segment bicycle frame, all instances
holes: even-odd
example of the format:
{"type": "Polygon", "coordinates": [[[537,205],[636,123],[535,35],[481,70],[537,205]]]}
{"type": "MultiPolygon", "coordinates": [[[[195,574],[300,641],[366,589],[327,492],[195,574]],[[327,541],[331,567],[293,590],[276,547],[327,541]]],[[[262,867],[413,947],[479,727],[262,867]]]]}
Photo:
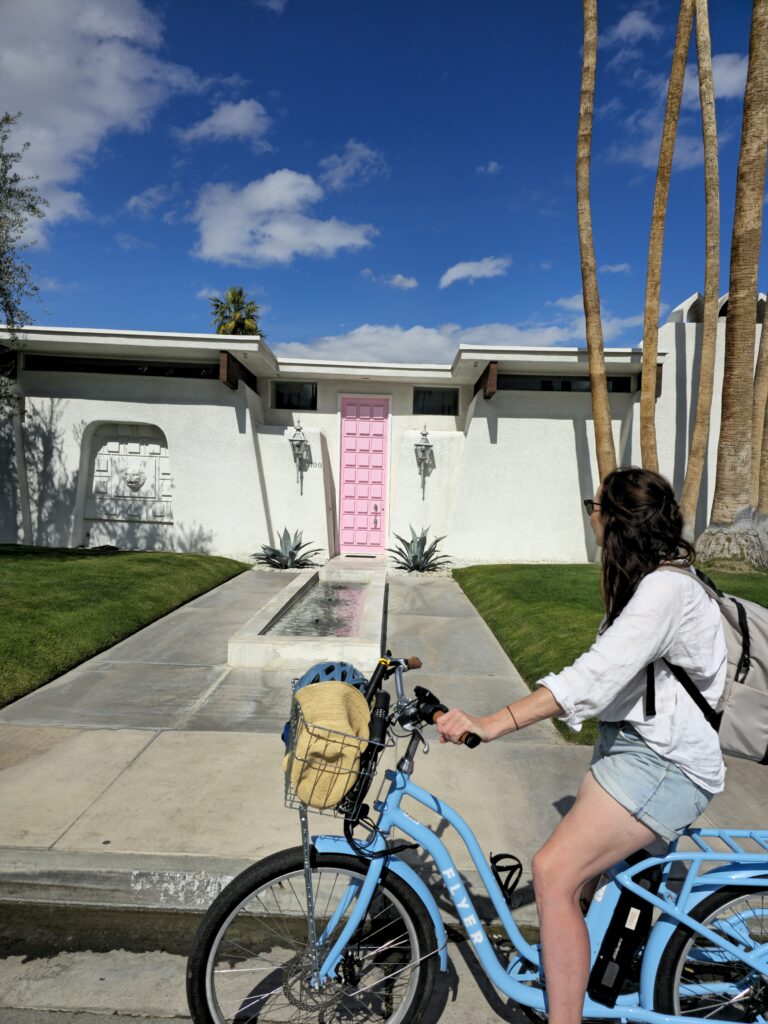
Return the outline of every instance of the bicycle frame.
{"type": "MultiPolygon", "coordinates": [[[[539,949],[526,941],[517,925],[470,826],[453,808],[411,781],[410,774],[399,769],[384,773],[390,784],[385,799],[374,804],[379,816],[375,833],[364,848],[373,853],[386,849],[386,838],[395,827],[424,848],[432,858],[486,974],[500,992],[520,1004],[546,1013],[546,995],[542,983],[539,949]],[[502,966],[470,899],[460,874],[440,837],[399,807],[406,796],[439,815],[458,832],[471,857],[505,931],[519,954],[507,967],[502,966]]],[[[592,902],[586,920],[594,961],[623,886],[663,911],[646,943],[639,992],[620,996],[613,1009],[585,997],[583,1016],[598,1019],[617,1019],[663,1024],[681,1019],[653,1011],[653,987],[658,961],[674,929],[681,923],[704,935],[712,944],[761,973],[768,973],[768,945],[744,954],[723,935],[708,930],[690,917],[690,911],[703,897],[726,884],[744,884],[768,876],[768,832],[706,830],[696,834],[704,836],[750,836],[767,853],[751,855],[732,843],[733,857],[715,852],[705,841],[699,853],[671,853],[664,857],[649,858],[632,866],[620,865],[613,869],[601,894],[592,902]],[[659,896],[648,892],[634,881],[635,874],[657,864],[665,865],[659,896]],[[691,863],[680,893],[673,892],[667,884],[671,867],[676,862],[691,863]],[[699,874],[701,864],[729,861],[719,869],[699,874]]],[[[408,878],[416,874],[396,857],[372,859],[364,882],[344,901],[336,919],[325,930],[329,934],[355,899],[349,919],[322,963],[318,977],[321,983],[333,975],[344,949],[363,918],[385,866],[408,878]]],[[[355,852],[344,840],[335,836],[312,837],[317,852],[355,852]]],[[[416,893],[439,924],[438,941],[445,933],[434,898],[421,880],[416,893]]],[[[708,1019],[686,1016],[687,1024],[712,1024],[708,1019]]]]}

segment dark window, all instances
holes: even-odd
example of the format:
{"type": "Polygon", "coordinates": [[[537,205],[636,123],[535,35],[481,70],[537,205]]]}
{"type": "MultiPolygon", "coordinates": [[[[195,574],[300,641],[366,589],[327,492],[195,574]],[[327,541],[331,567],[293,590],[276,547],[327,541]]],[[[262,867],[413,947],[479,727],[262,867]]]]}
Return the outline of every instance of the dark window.
{"type": "Polygon", "coordinates": [[[219,371],[218,361],[213,363],[186,363],[166,362],[132,359],[91,358],[72,356],[42,355],[24,354],[24,369],[31,371],[50,371],[84,373],[97,373],[155,377],[162,377],[218,379],[219,371]]]}
{"type": "Polygon", "coordinates": [[[317,383],[309,383],[281,381],[275,383],[275,391],[274,408],[278,409],[299,410],[317,410],[317,383]]]}
{"type": "Polygon", "coordinates": [[[459,399],[459,390],[452,388],[414,388],[413,397],[413,415],[458,415],[459,399]]]}
{"type": "MultiPolygon", "coordinates": [[[[586,393],[591,391],[590,378],[585,376],[576,377],[549,375],[544,376],[528,374],[524,375],[504,374],[498,374],[497,390],[545,391],[550,392],[558,391],[586,393]]],[[[614,376],[607,378],[608,391],[615,393],[631,393],[638,389],[638,378],[634,376],[614,376]]]]}

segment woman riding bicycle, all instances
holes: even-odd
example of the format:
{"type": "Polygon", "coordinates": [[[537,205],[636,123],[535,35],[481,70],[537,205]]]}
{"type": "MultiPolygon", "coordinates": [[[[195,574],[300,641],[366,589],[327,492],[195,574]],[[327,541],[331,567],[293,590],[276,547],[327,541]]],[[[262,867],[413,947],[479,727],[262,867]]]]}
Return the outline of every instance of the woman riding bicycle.
{"type": "Polygon", "coordinates": [[[723,790],[725,770],[717,736],[663,660],[684,669],[714,708],[726,682],[726,646],[718,607],[688,573],[657,570],[664,565],[691,566],[696,552],[682,536],[683,522],[671,485],[657,473],[631,468],[609,473],[593,498],[584,501],[598,545],[602,546],[602,594],[607,612],[593,646],[569,667],[538,680],[536,691],[493,714],[477,717],[455,708],[436,722],[443,742],[459,743],[468,731],[488,742],[549,717],[559,717],[577,732],[585,719],[598,716],[602,722],[590,769],[582,781],[575,803],[533,859],[532,870],[540,925],[550,1024],[574,1024],[581,1019],[590,966],[589,940],[579,900],[586,884],[615,863],[660,839],[671,840],[702,813],[714,794],[723,790]],[[654,665],[655,709],[647,706],[647,666],[654,665]]]}

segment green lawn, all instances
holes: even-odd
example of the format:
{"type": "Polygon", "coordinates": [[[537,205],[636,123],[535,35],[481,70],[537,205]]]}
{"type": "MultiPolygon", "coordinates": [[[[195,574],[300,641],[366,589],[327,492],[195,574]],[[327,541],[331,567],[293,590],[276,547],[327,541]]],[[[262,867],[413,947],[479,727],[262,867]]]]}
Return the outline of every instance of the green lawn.
{"type": "Polygon", "coordinates": [[[181,605],[251,567],[246,564],[223,557],[159,552],[107,552],[0,545],[0,708],[181,605]]]}
{"type": "MultiPolygon", "coordinates": [[[[455,570],[452,574],[488,624],[530,688],[548,672],[557,671],[570,664],[592,644],[604,612],[599,592],[599,568],[594,565],[538,565],[484,565],[455,570]]],[[[701,566],[722,590],[768,606],[768,572],[735,572],[721,565],[701,566]]],[[[592,745],[596,736],[597,722],[587,721],[579,734],[557,720],[555,724],[565,737],[573,742],[592,745]]]]}

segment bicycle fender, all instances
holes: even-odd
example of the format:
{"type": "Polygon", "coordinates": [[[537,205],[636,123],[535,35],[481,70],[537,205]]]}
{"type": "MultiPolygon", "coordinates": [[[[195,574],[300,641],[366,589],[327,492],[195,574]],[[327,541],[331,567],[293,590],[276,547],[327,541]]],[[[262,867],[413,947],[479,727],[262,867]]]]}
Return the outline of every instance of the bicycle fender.
{"type": "MultiPolygon", "coordinates": [[[[446,930],[435,901],[427,886],[411,867],[395,856],[387,858],[386,869],[397,875],[414,893],[419,900],[423,903],[429,914],[435,930],[438,952],[440,970],[444,972],[448,970],[447,949],[447,937],[446,930]]],[[[325,835],[311,837],[317,853],[349,855],[359,859],[358,855],[344,837],[325,835]]]]}
{"type": "MultiPolygon", "coordinates": [[[[647,1009],[653,1009],[655,982],[661,959],[670,939],[681,922],[663,913],[653,928],[646,944],[641,967],[640,986],[640,1005],[647,1009]]],[[[735,863],[728,864],[700,876],[688,899],[686,910],[690,911],[713,892],[730,884],[734,881],[755,878],[765,879],[768,886],[768,862],[747,865],[735,863]]]]}

